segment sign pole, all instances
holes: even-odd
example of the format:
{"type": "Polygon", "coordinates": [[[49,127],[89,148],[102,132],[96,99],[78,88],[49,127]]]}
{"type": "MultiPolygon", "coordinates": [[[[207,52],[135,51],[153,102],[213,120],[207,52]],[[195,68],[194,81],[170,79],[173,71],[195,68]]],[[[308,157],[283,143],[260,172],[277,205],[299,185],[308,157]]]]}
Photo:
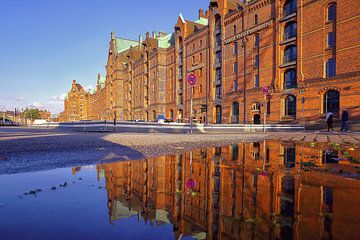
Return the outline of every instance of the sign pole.
{"type": "Polygon", "coordinates": [[[190,87],[190,134],[194,133],[193,132],[193,119],[192,115],[193,105],[193,97],[192,95],[193,87],[196,83],[197,80],[195,74],[191,73],[191,75],[190,73],[187,79],[188,84],[190,87]]]}
{"type": "Polygon", "coordinates": [[[304,108],[305,98],[303,95],[302,100],[302,117],[303,127],[305,131],[305,123],[304,108]]]}
{"type": "Polygon", "coordinates": [[[264,127],[263,125],[264,129],[263,129],[265,133],[266,131],[266,119],[267,107],[266,96],[264,93],[264,122],[263,123],[264,127]]]}
{"type": "Polygon", "coordinates": [[[271,95],[269,93],[269,88],[266,86],[262,88],[262,92],[264,96],[264,115],[263,119],[264,117],[263,126],[263,131],[266,132],[266,122],[267,106],[267,95],[271,95]]]}
{"type": "Polygon", "coordinates": [[[194,133],[193,132],[193,118],[192,114],[193,104],[193,97],[192,95],[193,87],[194,86],[190,85],[190,134],[194,133]]]}

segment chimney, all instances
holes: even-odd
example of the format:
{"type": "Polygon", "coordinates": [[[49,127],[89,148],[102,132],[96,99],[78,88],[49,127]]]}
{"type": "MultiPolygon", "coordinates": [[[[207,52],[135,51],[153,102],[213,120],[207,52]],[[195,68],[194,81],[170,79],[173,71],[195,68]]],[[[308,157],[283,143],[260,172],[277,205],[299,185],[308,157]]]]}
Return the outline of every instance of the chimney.
{"type": "Polygon", "coordinates": [[[156,32],[154,30],[152,33],[152,37],[155,38],[156,38],[156,32]]]}
{"type": "Polygon", "coordinates": [[[98,79],[99,81],[101,76],[100,73],[98,73],[98,79]]]}
{"type": "Polygon", "coordinates": [[[199,9],[199,14],[198,18],[200,19],[201,18],[206,18],[206,15],[203,9],[199,9]]]}
{"type": "Polygon", "coordinates": [[[143,37],[140,33],[139,38],[139,45],[141,45],[143,41],[143,37]]]}
{"type": "Polygon", "coordinates": [[[72,85],[76,85],[76,80],[73,80],[72,83],[72,85]]]}

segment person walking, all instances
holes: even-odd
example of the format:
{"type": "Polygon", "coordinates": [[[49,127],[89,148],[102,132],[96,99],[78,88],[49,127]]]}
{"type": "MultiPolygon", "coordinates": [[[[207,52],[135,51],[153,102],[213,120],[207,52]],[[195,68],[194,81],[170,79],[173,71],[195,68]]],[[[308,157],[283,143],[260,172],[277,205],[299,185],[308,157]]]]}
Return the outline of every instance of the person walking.
{"type": "Polygon", "coordinates": [[[333,120],[334,116],[332,112],[328,112],[326,116],[326,121],[328,126],[328,130],[329,132],[331,128],[332,131],[334,131],[333,128],[332,124],[333,125],[334,118],[333,120]]]}
{"type": "Polygon", "coordinates": [[[347,129],[347,122],[349,119],[349,115],[347,111],[345,110],[347,109],[343,109],[342,115],[341,117],[342,123],[341,127],[341,131],[345,131],[346,133],[347,129]]]}

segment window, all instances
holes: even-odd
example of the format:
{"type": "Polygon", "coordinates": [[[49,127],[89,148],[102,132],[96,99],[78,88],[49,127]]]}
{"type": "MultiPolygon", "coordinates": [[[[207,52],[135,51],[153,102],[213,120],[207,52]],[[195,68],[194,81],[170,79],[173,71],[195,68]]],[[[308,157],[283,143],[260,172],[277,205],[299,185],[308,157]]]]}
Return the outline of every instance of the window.
{"type": "Polygon", "coordinates": [[[233,27],[233,34],[235,35],[237,32],[237,28],[235,24],[233,27]]]}
{"type": "Polygon", "coordinates": [[[201,63],[202,59],[202,53],[200,53],[199,56],[199,60],[201,63]]]}
{"type": "Polygon", "coordinates": [[[173,77],[173,69],[171,67],[170,72],[170,76],[173,77]]]}
{"type": "Polygon", "coordinates": [[[297,10],[297,4],[296,0],[287,0],[284,6],[283,11],[283,16],[285,17],[290,15],[296,12],[297,10]]]}
{"type": "Polygon", "coordinates": [[[221,46],[221,35],[217,35],[216,38],[216,45],[221,46]]]}
{"type": "Polygon", "coordinates": [[[201,67],[198,71],[198,77],[201,77],[202,75],[202,71],[201,67]]]}
{"type": "Polygon", "coordinates": [[[295,167],[295,162],[296,154],[295,147],[291,146],[292,147],[284,147],[284,163],[286,167],[287,168],[291,168],[295,167]]]}
{"type": "Polygon", "coordinates": [[[202,85],[199,85],[198,92],[201,93],[202,91],[202,85]]]}
{"type": "Polygon", "coordinates": [[[237,102],[233,102],[232,107],[232,116],[231,123],[239,123],[239,103],[237,102]]]}
{"type": "Polygon", "coordinates": [[[217,59],[220,63],[222,59],[222,55],[221,52],[217,52],[216,55],[216,61],[217,59]]]}
{"type": "Polygon", "coordinates": [[[286,24],[284,31],[284,40],[286,40],[296,37],[297,33],[297,23],[295,22],[290,22],[286,24]]]}
{"type": "Polygon", "coordinates": [[[260,109],[260,103],[254,103],[253,105],[252,103],[251,109],[254,111],[259,111],[260,109]]]}
{"type": "Polygon", "coordinates": [[[237,55],[238,49],[238,44],[236,41],[234,44],[234,55],[237,55]]]}
{"type": "Polygon", "coordinates": [[[326,77],[335,77],[336,75],[336,62],[334,58],[329,59],[326,63],[326,77]]]}
{"type": "Polygon", "coordinates": [[[323,109],[324,109],[323,113],[326,113],[331,112],[336,116],[338,116],[339,112],[339,92],[335,90],[330,90],[324,94],[323,101],[323,109]]]}
{"type": "Polygon", "coordinates": [[[231,146],[232,160],[234,161],[238,159],[238,149],[239,151],[238,145],[235,144],[231,146]]]}
{"type": "Polygon", "coordinates": [[[216,71],[216,76],[220,78],[222,77],[222,69],[221,68],[217,68],[216,71]]]}
{"type": "Polygon", "coordinates": [[[238,89],[238,80],[234,80],[233,89],[235,91],[239,90],[238,89]]]}
{"type": "Polygon", "coordinates": [[[221,85],[217,85],[219,86],[216,86],[216,99],[221,99],[222,93],[221,85]]]}
{"type": "Polygon", "coordinates": [[[254,63],[254,67],[259,67],[259,55],[255,55],[254,63]]]}
{"type": "Polygon", "coordinates": [[[270,115],[271,111],[271,104],[269,99],[267,102],[267,110],[266,108],[267,115],[270,115]]]}
{"type": "Polygon", "coordinates": [[[328,21],[335,21],[336,19],[336,8],[335,4],[331,4],[328,8],[328,21]]]}
{"type": "Polygon", "coordinates": [[[259,34],[257,34],[259,33],[255,34],[254,39],[254,48],[258,48],[259,46],[259,34]]]}
{"type": "Polygon", "coordinates": [[[258,24],[258,16],[259,15],[255,14],[254,19],[254,23],[255,25],[258,24]]]}
{"type": "Polygon", "coordinates": [[[284,61],[285,65],[287,63],[296,62],[297,58],[297,47],[294,45],[290,45],[292,46],[288,46],[285,50],[284,57],[284,61]]]}
{"type": "Polygon", "coordinates": [[[195,51],[195,43],[193,43],[192,48],[193,51],[195,51]]]}
{"type": "Polygon", "coordinates": [[[334,32],[329,32],[328,35],[328,47],[334,47],[335,45],[335,36],[334,32]]]}
{"type": "Polygon", "coordinates": [[[296,88],[297,86],[297,77],[296,70],[294,69],[290,69],[286,71],[285,70],[284,77],[284,89],[289,89],[296,88]]]}
{"type": "Polygon", "coordinates": [[[259,87],[259,76],[257,73],[254,78],[254,87],[259,87]]]}
{"type": "Polygon", "coordinates": [[[195,61],[195,56],[192,56],[192,62],[194,65],[195,61]]]}
{"type": "Polygon", "coordinates": [[[222,119],[222,109],[220,105],[217,105],[216,108],[216,123],[219,124],[221,123],[222,119]]]}
{"type": "Polygon", "coordinates": [[[238,66],[237,62],[234,62],[233,65],[233,69],[234,73],[237,73],[238,71],[238,66]]]}
{"type": "Polygon", "coordinates": [[[199,46],[201,49],[202,45],[202,40],[200,40],[199,42],[199,46]]]}
{"type": "Polygon", "coordinates": [[[294,96],[290,95],[286,97],[285,102],[285,115],[290,116],[296,116],[296,98],[294,96]]]}

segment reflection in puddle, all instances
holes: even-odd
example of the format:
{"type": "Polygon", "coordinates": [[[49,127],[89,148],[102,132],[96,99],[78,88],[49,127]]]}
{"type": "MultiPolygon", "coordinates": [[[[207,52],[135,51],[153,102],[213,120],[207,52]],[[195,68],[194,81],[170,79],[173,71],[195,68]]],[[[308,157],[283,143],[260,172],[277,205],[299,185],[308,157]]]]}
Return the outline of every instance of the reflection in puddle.
{"type": "MultiPolygon", "coordinates": [[[[69,191],[75,200],[85,205],[82,210],[77,211],[70,203],[61,206],[68,211],[74,210],[85,226],[96,224],[96,228],[88,227],[86,233],[78,231],[90,238],[96,238],[93,231],[102,232],[102,236],[126,236],[135,239],[293,239],[360,239],[360,204],[360,179],[359,165],[349,161],[349,155],[356,160],[359,156],[359,150],[355,146],[344,148],[303,143],[281,143],[273,141],[251,143],[203,149],[180,154],[136,161],[125,161],[107,164],[97,165],[90,174],[85,174],[88,170],[77,166],[68,171],[73,178],[67,178],[68,184],[62,191],[69,191]],[[87,213],[103,205],[98,213],[87,213]],[[100,221],[106,214],[109,221],[100,221]],[[100,189],[105,185],[105,191],[100,189]]],[[[56,217],[38,205],[20,200],[17,204],[9,205],[0,203],[0,212],[7,210],[16,213],[18,205],[26,204],[45,219],[56,217]]],[[[47,205],[52,193],[45,190],[37,193],[37,201],[47,197],[47,205]]],[[[55,202],[68,201],[58,194],[55,202]]],[[[76,225],[69,229],[75,231],[83,227],[76,225]]],[[[4,219],[0,213],[0,231],[4,219]]],[[[59,227],[68,230],[60,220],[59,227]]],[[[36,238],[47,238],[49,233],[36,238]]],[[[4,182],[11,176],[2,176],[4,182]]],[[[65,181],[59,177],[59,184],[65,181]]],[[[27,215],[30,220],[35,216],[27,215]]],[[[30,176],[36,178],[36,172],[30,176]]],[[[64,217],[63,221],[72,221],[64,217]]]]}

